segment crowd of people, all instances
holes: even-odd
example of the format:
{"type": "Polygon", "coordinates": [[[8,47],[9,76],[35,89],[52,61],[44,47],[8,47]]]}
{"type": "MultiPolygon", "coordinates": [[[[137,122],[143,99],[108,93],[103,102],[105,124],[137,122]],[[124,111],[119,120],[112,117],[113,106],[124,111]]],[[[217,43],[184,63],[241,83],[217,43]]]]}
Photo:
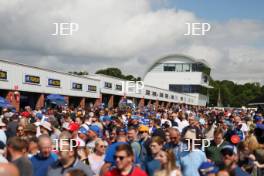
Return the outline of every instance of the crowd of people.
{"type": "Polygon", "coordinates": [[[0,120],[0,176],[7,176],[137,176],[245,176],[249,175],[258,176],[264,176],[264,130],[263,117],[260,111],[244,109],[220,109],[186,106],[156,107],[150,105],[136,108],[124,107],[109,108],[89,106],[85,108],[71,107],[42,108],[33,110],[28,106],[19,112],[15,112],[8,109],[2,109],[0,120]]]}

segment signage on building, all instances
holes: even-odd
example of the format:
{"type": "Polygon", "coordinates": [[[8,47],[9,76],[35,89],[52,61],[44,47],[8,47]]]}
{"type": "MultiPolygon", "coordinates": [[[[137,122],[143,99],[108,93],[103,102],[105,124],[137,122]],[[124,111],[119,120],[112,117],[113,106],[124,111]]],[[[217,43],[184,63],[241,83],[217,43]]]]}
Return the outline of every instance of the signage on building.
{"type": "Polygon", "coordinates": [[[57,79],[48,79],[48,86],[56,87],[60,87],[61,85],[61,81],[57,79]]]}
{"type": "Polygon", "coordinates": [[[72,83],[72,89],[77,90],[82,90],[82,84],[78,83],[72,83]]]}
{"type": "Polygon", "coordinates": [[[7,80],[7,72],[5,71],[0,70],[0,80],[7,80]]]}
{"type": "Polygon", "coordinates": [[[96,92],[97,88],[96,86],[92,85],[88,85],[88,91],[92,92],[96,92]]]}
{"type": "Polygon", "coordinates": [[[40,77],[39,76],[29,75],[25,75],[25,83],[34,84],[40,84],[40,77]]]}

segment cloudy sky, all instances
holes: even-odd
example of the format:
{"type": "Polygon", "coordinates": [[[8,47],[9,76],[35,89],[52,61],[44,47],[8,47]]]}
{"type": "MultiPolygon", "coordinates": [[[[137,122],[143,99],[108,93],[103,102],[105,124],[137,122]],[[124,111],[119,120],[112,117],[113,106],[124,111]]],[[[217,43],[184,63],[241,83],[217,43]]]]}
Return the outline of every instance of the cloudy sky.
{"type": "Polygon", "coordinates": [[[264,84],[264,15],[263,11],[264,2],[260,1],[244,0],[240,1],[236,0],[216,0],[111,0],[11,0],[0,0],[0,58],[27,64],[64,71],[83,70],[93,73],[99,69],[110,67],[117,67],[127,74],[132,74],[142,77],[147,67],[161,57],[175,53],[189,55],[198,59],[205,59],[212,68],[212,78],[221,80],[226,79],[235,81],[239,83],[256,81],[264,84]],[[184,35],[187,31],[187,23],[210,23],[212,28],[205,36],[188,36],[184,35]],[[55,23],[72,23],[79,23],[79,30],[71,36],[55,36],[50,34],[55,33],[55,23]]]}

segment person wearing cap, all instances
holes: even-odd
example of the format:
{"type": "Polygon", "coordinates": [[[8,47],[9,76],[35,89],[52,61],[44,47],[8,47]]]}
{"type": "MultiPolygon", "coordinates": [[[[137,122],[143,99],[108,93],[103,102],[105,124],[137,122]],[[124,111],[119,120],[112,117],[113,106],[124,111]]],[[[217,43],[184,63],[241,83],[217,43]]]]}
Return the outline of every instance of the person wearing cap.
{"type": "Polygon", "coordinates": [[[219,170],[213,163],[209,162],[204,162],[200,165],[199,170],[200,176],[216,176],[216,175],[219,170]]]}
{"type": "Polygon", "coordinates": [[[77,140],[79,141],[79,145],[83,147],[87,145],[86,144],[88,140],[88,131],[89,129],[88,125],[84,124],[82,125],[81,126],[78,131],[77,140]]]}
{"type": "Polygon", "coordinates": [[[149,128],[147,126],[143,125],[139,126],[138,130],[139,138],[139,142],[141,146],[140,158],[141,162],[145,162],[147,157],[151,155],[151,151],[150,147],[151,137],[149,135],[149,128]]]}
{"type": "Polygon", "coordinates": [[[226,145],[221,149],[221,153],[223,161],[222,165],[218,166],[222,169],[226,169],[235,176],[248,176],[251,175],[241,169],[237,164],[238,157],[237,154],[237,150],[235,146],[231,145],[226,145]]]}
{"type": "Polygon", "coordinates": [[[89,126],[88,135],[88,142],[86,146],[87,146],[91,153],[93,153],[95,147],[95,143],[98,139],[102,137],[102,133],[100,128],[96,125],[91,125],[89,126]]]}

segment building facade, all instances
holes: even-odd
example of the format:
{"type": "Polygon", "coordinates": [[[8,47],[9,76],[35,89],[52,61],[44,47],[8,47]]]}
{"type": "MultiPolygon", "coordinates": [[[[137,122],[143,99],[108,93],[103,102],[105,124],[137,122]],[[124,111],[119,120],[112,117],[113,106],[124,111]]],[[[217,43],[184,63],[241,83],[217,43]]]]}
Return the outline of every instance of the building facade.
{"type": "Polygon", "coordinates": [[[151,85],[155,85],[160,88],[179,93],[183,93],[195,97],[195,102],[193,103],[198,105],[203,106],[207,105],[209,101],[208,90],[212,86],[209,86],[210,72],[210,68],[207,63],[203,60],[198,60],[188,56],[182,55],[170,55],[160,59],[153,64],[149,68],[145,74],[144,79],[145,84],[151,85]]]}
{"type": "Polygon", "coordinates": [[[63,95],[68,105],[84,107],[91,103],[97,105],[103,103],[109,107],[115,107],[122,98],[128,98],[134,101],[138,106],[142,106],[150,104],[165,106],[174,104],[191,105],[200,105],[195,103],[195,96],[184,93],[180,93],[163,88],[155,84],[146,84],[144,81],[144,88],[137,91],[135,83],[131,82],[128,89],[126,89],[127,84],[125,84],[127,80],[124,80],[109,76],[103,75],[98,75],[78,76],[61,72],[27,65],[4,60],[0,60],[0,96],[9,100],[17,110],[25,106],[29,105],[33,108],[40,108],[44,106],[47,96],[51,94],[58,94],[63,95]],[[124,90],[129,90],[128,92],[124,90]]]}

